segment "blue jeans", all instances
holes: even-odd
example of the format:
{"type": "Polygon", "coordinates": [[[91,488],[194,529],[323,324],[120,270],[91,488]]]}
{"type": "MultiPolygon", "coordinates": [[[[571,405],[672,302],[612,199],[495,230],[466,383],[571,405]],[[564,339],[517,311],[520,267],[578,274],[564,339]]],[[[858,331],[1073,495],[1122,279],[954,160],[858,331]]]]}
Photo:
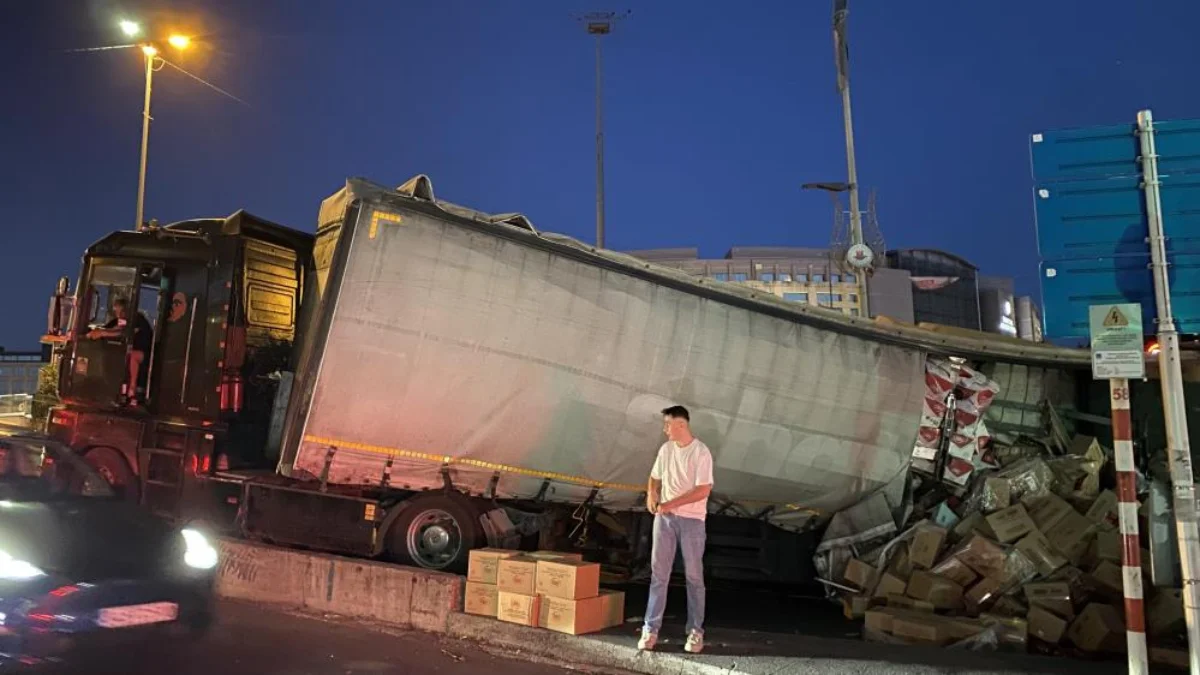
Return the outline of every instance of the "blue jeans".
{"type": "Polygon", "coordinates": [[[705,606],[705,590],[702,561],[706,538],[705,521],[671,514],[660,514],[655,516],[653,528],[651,571],[651,581],[644,627],[656,635],[661,629],[667,598],[668,587],[678,546],[683,557],[687,591],[687,631],[703,633],[705,606]]]}

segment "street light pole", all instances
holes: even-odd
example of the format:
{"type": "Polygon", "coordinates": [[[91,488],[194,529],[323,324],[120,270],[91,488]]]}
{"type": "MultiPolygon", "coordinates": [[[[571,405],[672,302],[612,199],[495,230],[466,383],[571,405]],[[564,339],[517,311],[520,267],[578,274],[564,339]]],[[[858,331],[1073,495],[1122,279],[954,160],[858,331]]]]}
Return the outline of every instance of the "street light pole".
{"type": "Polygon", "coordinates": [[[145,87],[139,173],[135,229],[140,229],[144,222],[144,201],[148,154],[148,142],[151,117],[151,104],[152,86],[154,67],[157,51],[153,46],[146,45],[142,47],[145,58],[145,87]]]}
{"type": "MultiPolygon", "coordinates": [[[[847,0],[834,0],[833,15],[833,35],[838,78],[838,86],[841,94],[846,147],[850,217],[850,237],[852,247],[865,245],[859,199],[859,187],[857,177],[850,95],[847,35],[847,21],[848,13],[847,0]]],[[[866,269],[861,269],[856,276],[859,287],[862,312],[864,317],[870,318],[869,299],[869,290],[866,269]]]]}
{"type": "Polygon", "coordinates": [[[615,22],[628,16],[629,11],[621,13],[611,12],[597,12],[584,15],[580,18],[586,23],[588,33],[595,36],[595,117],[596,129],[595,133],[596,155],[596,248],[605,248],[605,202],[604,155],[602,62],[602,37],[610,34],[615,22]]]}

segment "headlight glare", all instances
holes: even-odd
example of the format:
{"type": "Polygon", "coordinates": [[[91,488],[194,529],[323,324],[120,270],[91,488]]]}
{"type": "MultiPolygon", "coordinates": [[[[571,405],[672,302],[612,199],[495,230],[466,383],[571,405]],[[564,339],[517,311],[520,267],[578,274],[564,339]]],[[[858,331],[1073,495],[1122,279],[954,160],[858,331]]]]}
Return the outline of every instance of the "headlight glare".
{"type": "Polygon", "coordinates": [[[197,530],[188,528],[180,531],[186,545],[184,559],[185,564],[192,568],[202,570],[212,569],[217,565],[219,556],[215,547],[211,545],[205,536],[197,530]]]}
{"type": "Polygon", "coordinates": [[[0,579],[11,580],[25,580],[34,578],[45,575],[42,570],[28,562],[13,558],[10,554],[0,551],[0,579]]]}

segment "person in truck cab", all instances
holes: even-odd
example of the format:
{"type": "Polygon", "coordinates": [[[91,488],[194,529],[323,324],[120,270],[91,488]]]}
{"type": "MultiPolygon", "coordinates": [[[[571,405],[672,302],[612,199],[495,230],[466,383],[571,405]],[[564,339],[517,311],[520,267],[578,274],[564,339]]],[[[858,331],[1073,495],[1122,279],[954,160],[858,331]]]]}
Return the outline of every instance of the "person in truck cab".
{"type": "MultiPolygon", "coordinates": [[[[133,317],[133,333],[131,345],[127,358],[127,381],[123,386],[124,403],[133,406],[138,405],[137,396],[137,386],[140,370],[150,350],[152,341],[152,328],[148,319],[141,312],[134,312],[133,317]]],[[[92,340],[122,338],[129,321],[129,310],[127,300],[119,297],[113,300],[113,318],[101,327],[89,331],[85,337],[92,340]]]]}

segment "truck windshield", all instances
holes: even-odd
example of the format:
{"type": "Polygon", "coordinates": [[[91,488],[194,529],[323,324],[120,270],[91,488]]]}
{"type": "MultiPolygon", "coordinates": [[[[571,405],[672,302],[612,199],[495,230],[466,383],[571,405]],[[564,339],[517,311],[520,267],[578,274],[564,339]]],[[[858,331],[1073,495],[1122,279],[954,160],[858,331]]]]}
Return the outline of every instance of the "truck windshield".
{"type": "Polygon", "coordinates": [[[76,497],[104,498],[111,497],[115,494],[105,480],[84,461],[69,450],[61,447],[53,442],[40,439],[17,437],[0,438],[0,500],[13,501],[44,501],[76,497]]]}
{"type": "Polygon", "coordinates": [[[131,266],[99,265],[93,269],[91,283],[87,324],[84,328],[94,328],[106,324],[112,317],[112,302],[117,297],[129,297],[135,285],[137,277],[137,269],[131,266]]]}

